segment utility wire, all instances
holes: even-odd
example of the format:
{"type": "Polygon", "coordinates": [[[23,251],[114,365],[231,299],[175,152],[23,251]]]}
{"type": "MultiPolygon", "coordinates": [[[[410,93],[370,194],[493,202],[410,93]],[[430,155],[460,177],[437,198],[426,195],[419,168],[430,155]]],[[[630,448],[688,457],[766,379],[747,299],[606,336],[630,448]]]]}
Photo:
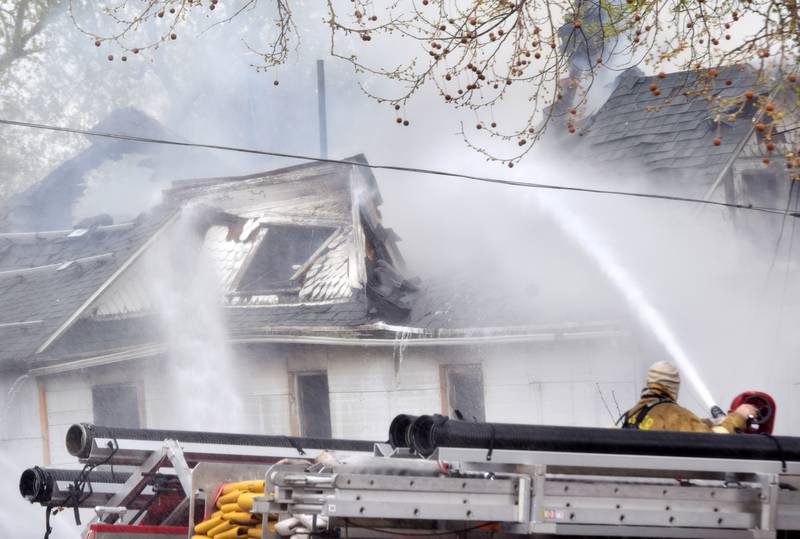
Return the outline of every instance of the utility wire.
{"type": "Polygon", "coordinates": [[[662,200],[677,202],[694,203],[736,209],[746,210],[793,217],[800,217],[800,212],[791,212],[777,208],[763,207],[744,204],[729,203],[695,198],[649,193],[569,186],[510,180],[431,169],[393,165],[372,164],[351,160],[326,158],[223,145],[187,142],[96,131],[4,119],[0,118],[0,124],[43,130],[143,143],[225,151],[251,154],[353,166],[375,170],[383,170],[431,175],[503,185],[550,190],[662,200]]]}

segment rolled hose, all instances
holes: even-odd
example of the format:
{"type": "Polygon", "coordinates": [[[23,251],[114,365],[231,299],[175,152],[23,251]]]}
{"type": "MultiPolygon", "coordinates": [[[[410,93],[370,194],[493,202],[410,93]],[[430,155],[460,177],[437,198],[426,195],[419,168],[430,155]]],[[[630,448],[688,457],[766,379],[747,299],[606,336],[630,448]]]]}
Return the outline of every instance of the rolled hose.
{"type": "Polygon", "coordinates": [[[264,447],[300,448],[365,452],[373,452],[374,441],[319,438],[309,438],[267,435],[261,435],[153,429],[140,429],[98,426],[90,423],[73,424],[68,430],[66,437],[66,446],[70,455],[80,458],[88,458],[95,438],[125,440],[163,441],[167,439],[172,439],[185,443],[193,443],[264,447]]]}
{"type": "Polygon", "coordinates": [[[392,421],[389,428],[389,442],[392,448],[404,448],[410,446],[410,440],[408,437],[409,428],[418,416],[403,414],[399,414],[392,421]]]}
{"type": "MultiPolygon", "coordinates": [[[[19,485],[20,494],[30,502],[44,504],[51,501],[55,483],[59,481],[72,482],[81,474],[81,470],[50,469],[37,466],[24,470],[20,476],[19,485]]],[[[95,470],[89,473],[87,480],[93,483],[99,483],[122,484],[130,477],[130,473],[113,473],[95,470]]]]}
{"type": "Polygon", "coordinates": [[[423,456],[430,456],[440,447],[595,453],[755,460],[800,461],[800,437],[723,435],[711,433],[636,430],[469,422],[453,420],[443,416],[421,416],[410,425],[408,435],[411,441],[411,449],[423,456]]]}

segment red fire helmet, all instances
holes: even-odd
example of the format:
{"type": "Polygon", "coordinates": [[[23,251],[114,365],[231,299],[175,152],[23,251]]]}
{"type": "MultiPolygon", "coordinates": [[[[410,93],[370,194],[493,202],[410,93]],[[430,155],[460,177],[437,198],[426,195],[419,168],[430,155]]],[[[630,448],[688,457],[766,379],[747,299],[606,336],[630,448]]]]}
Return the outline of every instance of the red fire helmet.
{"type": "Polygon", "coordinates": [[[745,391],[734,398],[730,407],[729,413],[736,409],[740,404],[749,404],[753,406],[757,409],[757,413],[755,417],[748,420],[745,428],[742,432],[753,434],[772,434],[774,426],[776,411],[777,408],[774,399],[767,393],[756,391],[745,391]]]}

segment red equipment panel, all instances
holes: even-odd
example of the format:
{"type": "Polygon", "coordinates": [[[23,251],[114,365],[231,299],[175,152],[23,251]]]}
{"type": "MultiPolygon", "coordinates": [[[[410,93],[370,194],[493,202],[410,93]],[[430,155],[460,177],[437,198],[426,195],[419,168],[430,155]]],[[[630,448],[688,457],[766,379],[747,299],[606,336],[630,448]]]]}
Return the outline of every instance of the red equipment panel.
{"type": "Polygon", "coordinates": [[[89,526],[89,532],[86,539],[145,539],[149,538],[166,539],[185,539],[188,535],[188,528],[184,527],[170,526],[132,525],[94,524],[89,526]]]}

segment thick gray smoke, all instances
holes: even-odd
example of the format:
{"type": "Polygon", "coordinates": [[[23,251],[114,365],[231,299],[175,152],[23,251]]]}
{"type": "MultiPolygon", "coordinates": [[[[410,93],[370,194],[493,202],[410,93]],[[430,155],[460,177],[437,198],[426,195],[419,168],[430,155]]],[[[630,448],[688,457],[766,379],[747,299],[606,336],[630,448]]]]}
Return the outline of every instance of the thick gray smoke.
{"type": "MultiPolygon", "coordinates": [[[[591,308],[592,312],[614,316],[622,310],[639,325],[642,336],[652,339],[652,330],[594,259],[549,208],[552,201],[578,218],[596,243],[633,277],[651,304],[665,320],[717,403],[725,408],[736,394],[749,388],[772,393],[779,403],[777,430],[782,433],[798,433],[799,418],[792,404],[797,398],[797,369],[793,358],[799,342],[791,328],[792,299],[799,292],[791,277],[797,254],[788,249],[794,222],[786,222],[782,244],[776,248],[782,217],[755,212],[705,208],[700,211],[697,205],[586,194],[556,194],[523,188],[501,189],[444,179],[432,184],[431,178],[386,178],[382,184],[387,203],[385,216],[402,236],[410,265],[424,275],[465,273],[508,303],[504,307],[533,311],[543,308],[557,317],[570,316],[591,308]],[[523,275],[536,285],[533,294],[519,294],[523,275]],[[394,212],[392,200],[404,201],[394,212]]],[[[593,186],[635,189],[637,184],[622,184],[610,175],[599,175],[596,170],[559,162],[556,156],[540,156],[541,162],[523,166],[517,177],[557,184],[576,184],[589,177],[593,186]]],[[[681,401],[699,414],[707,416],[707,405],[685,377],[681,401]]],[[[670,353],[661,346],[650,346],[643,354],[642,361],[670,359],[670,353]]],[[[646,191],[649,185],[644,179],[638,186],[646,191]]]]}

